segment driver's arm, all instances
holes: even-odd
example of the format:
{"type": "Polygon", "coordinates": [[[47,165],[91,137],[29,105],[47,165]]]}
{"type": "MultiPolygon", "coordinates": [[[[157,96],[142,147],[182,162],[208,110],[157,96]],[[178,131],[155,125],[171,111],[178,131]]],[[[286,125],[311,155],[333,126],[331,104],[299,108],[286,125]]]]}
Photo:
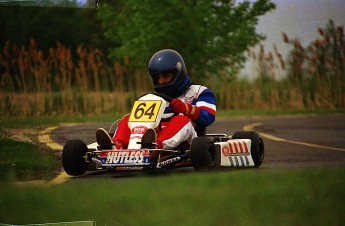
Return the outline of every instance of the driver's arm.
{"type": "Polygon", "coordinates": [[[206,88],[206,89],[202,91],[196,99],[190,104],[184,102],[180,99],[177,98],[172,100],[170,103],[170,107],[174,112],[181,113],[188,117],[196,123],[201,125],[202,126],[207,126],[211,124],[215,121],[216,109],[216,100],[214,95],[211,90],[210,90],[206,88]]]}

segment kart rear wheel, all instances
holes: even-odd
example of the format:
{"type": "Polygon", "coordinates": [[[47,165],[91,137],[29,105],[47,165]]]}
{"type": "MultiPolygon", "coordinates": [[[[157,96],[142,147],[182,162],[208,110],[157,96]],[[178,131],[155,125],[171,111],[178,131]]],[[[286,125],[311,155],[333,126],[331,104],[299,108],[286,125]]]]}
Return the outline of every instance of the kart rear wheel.
{"type": "Polygon", "coordinates": [[[86,172],[88,165],[84,157],[85,156],[87,151],[88,151],[87,145],[80,140],[69,140],[64,146],[64,147],[62,151],[62,165],[65,171],[68,175],[74,176],[78,176],[82,175],[86,172]]]}
{"type": "Polygon", "coordinates": [[[238,131],[233,134],[232,139],[249,139],[252,141],[251,146],[251,155],[253,159],[255,166],[255,167],[259,167],[262,163],[264,159],[265,150],[264,149],[264,144],[263,140],[256,131],[238,131]]]}
{"type": "Polygon", "coordinates": [[[217,153],[215,145],[211,138],[207,137],[197,137],[192,141],[191,148],[191,162],[193,167],[196,171],[205,172],[212,170],[216,165],[217,161],[217,153]]]}

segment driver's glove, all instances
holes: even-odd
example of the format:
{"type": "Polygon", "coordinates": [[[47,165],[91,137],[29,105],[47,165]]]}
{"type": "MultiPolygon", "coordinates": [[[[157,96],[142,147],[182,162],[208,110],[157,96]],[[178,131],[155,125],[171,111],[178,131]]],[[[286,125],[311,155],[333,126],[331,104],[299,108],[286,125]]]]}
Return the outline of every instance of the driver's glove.
{"type": "Polygon", "coordinates": [[[170,101],[170,105],[169,105],[174,112],[183,114],[189,118],[193,120],[199,119],[198,118],[200,113],[200,109],[196,106],[191,104],[188,104],[184,102],[177,98],[170,101]]]}

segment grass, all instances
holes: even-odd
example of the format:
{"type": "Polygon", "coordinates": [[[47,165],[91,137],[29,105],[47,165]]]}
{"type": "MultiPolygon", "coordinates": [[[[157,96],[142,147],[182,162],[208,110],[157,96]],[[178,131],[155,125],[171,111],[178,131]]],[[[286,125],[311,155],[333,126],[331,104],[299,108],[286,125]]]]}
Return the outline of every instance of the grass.
{"type": "Polygon", "coordinates": [[[317,109],[319,110],[314,109],[294,110],[293,109],[287,110],[259,110],[247,109],[243,109],[241,110],[223,110],[217,111],[217,117],[241,116],[250,116],[271,115],[290,115],[311,114],[316,114],[320,115],[325,114],[330,114],[345,113],[345,109],[317,109]]]}
{"type": "MultiPolygon", "coordinates": [[[[0,119],[0,132],[2,128],[18,128],[45,127],[50,126],[57,125],[61,123],[72,123],[95,122],[111,122],[122,117],[122,114],[114,113],[116,114],[105,114],[89,116],[82,115],[66,117],[67,116],[57,116],[51,117],[47,116],[35,117],[27,117],[23,118],[19,117],[8,117],[0,119]]],[[[264,115],[271,115],[294,114],[326,114],[341,113],[345,113],[345,109],[321,109],[287,110],[266,110],[244,109],[239,110],[217,110],[217,117],[243,116],[264,115]]]]}
{"type": "Polygon", "coordinates": [[[60,168],[60,165],[55,155],[52,151],[39,147],[38,145],[26,142],[20,142],[16,141],[0,136],[0,145],[1,149],[0,154],[0,180],[3,181],[15,179],[16,180],[21,180],[44,179],[48,180],[52,178],[54,171],[60,168]]]}
{"type": "MultiPolygon", "coordinates": [[[[60,164],[52,152],[47,151],[38,145],[24,142],[17,142],[0,136],[1,151],[0,156],[0,223],[11,224],[37,224],[41,223],[95,220],[98,225],[256,225],[341,225],[345,221],[344,212],[345,194],[342,189],[345,185],[344,168],[268,169],[264,167],[257,169],[231,169],[224,171],[217,171],[210,173],[182,172],[177,171],[146,175],[140,173],[134,177],[121,177],[105,175],[113,179],[95,176],[96,180],[91,180],[86,177],[73,179],[63,184],[55,185],[16,184],[16,180],[43,179],[50,179],[60,164]]],[[[61,122],[111,121],[119,117],[115,115],[108,115],[104,117],[87,117],[53,118],[49,117],[1,120],[0,128],[43,127],[50,125],[56,125],[61,122]]],[[[236,116],[237,111],[219,111],[220,116],[236,116]]],[[[245,115],[258,115],[257,111],[241,111],[245,115]]],[[[338,113],[333,111],[315,111],[319,114],[338,113]]],[[[270,114],[280,114],[280,111],[271,111],[270,114]]]]}
{"type": "Polygon", "coordinates": [[[49,126],[57,125],[61,123],[65,123],[74,122],[78,123],[94,121],[95,122],[102,122],[107,121],[111,122],[121,117],[120,115],[106,115],[89,117],[85,116],[67,117],[39,117],[17,118],[13,117],[7,118],[1,118],[0,123],[0,181],[15,180],[21,181],[36,180],[50,180],[54,176],[54,172],[61,168],[60,157],[58,153],[55,153],[48,148],[34,141],[34,143],[13,140],[9,138],[6,129],[13,128],[20,130],[26,128],[33,128],[40,131],[49,126]]]}
{"type": "Polygon", "coordinates": [[[323,169],[261,169],[216,171],[211,173],[181,172],[165,173],[154,175],[139,175],[135,178],[115,177],[111,180],[107,180],[100,178],[96,180],[89,180],[85,178],[76,178],[64,184],[52,186],[16,185],[8,183],[0,187],[0,222],[11,224],[25,224],[90,220],[95,220],[100,225],[267,225],[342,225],[345,219],[343,214],[345,210],[345,194],[342,189],[345,185],[344,169],[340,168],[323,169]]]}
{"type": "Polygon", "coordinates": [[[101,114],[103,115],[86,116],[82,115],[66,117],[67,116],[57,116],[51,117],[47,116],[37,117],[27,117],[23,118],[19,117],[8,117],[0,119],[0,128],[21,128],[44,127],[56,125],[62,123],[72,123],[95,122],[107,122],[107,121],[111,122],[122,117],[122,114],[101,114]]]}

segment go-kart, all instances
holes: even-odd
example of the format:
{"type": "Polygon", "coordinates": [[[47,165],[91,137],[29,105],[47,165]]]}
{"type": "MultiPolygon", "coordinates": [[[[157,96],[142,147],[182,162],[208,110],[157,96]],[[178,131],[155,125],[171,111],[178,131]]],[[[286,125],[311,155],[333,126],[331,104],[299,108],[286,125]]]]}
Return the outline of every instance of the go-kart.
{"type": "Polygon", "coordinates": [[[62,150],[62,164],[65,171],[68,175],[75,176],[79,176],[90,170],[109,170],[113,171],[134,170],[171,169],[182,167],[192,167],[197,171],[209,171],[217,167],[259,167],[262,163],[264,159],[264,142],[257,132],[253,131],[239,131],[234,133],[231,137],[226,134],[210,134],[204,133],[193,139],[191,145],[187,147],[178,147],[172,150],[153,148],[146,148],[147,145],[142,143],[141,139],[146,130],[150,128],[156,128],[159,124],[165,109],[171,99],[164,95],[156,93],[150,93],[140,97],[139,99],[135,101],[130,114],[128,125],[131,131],[130,141],[127,149],[116,149],[111,145],[101,145],[96,142],[86,145],[82,140],[71,140],[67,141],[62,150]]]}

